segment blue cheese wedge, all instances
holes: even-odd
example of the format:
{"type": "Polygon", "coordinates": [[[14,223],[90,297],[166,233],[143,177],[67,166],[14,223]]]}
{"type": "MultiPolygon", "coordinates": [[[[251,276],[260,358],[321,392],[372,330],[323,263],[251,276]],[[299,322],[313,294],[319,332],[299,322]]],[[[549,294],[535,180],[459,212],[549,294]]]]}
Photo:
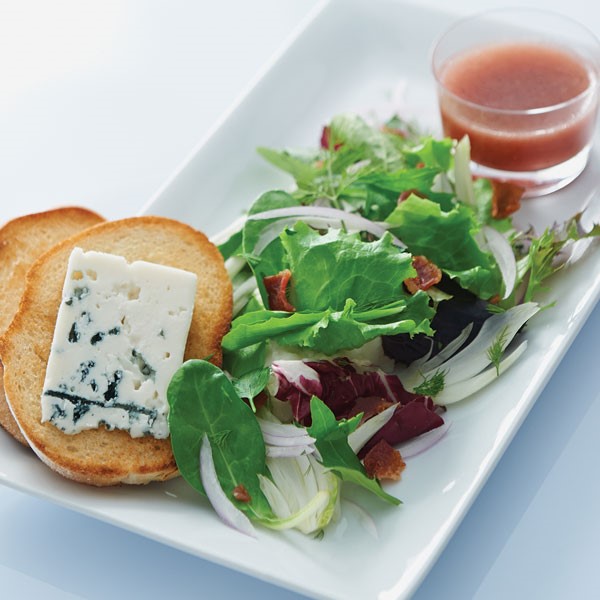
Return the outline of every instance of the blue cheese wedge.
{"type": "Polygon", "coordinates": [[[88,429],[102,427],[127,430],[133,438],[148,435],[164,439],[169,436],[167,390],[171,377],[182,363],[194,306],[197,281],[196,274],[178,269],[141,261],[129,263],[121,256],[75,248],[70,256],[42,394],[42,422],[50,422],[67,434],[75,434],[88,429]]]}

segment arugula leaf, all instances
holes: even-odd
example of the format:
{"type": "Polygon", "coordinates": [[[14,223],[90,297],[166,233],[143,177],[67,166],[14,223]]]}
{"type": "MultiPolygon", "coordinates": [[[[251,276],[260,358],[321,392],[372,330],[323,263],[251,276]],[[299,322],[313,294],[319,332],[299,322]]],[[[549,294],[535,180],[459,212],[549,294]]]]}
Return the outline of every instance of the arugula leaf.
{"type": "Polygon", "coordinates": [[[294,151],[259,148],[259,153],[267,160],[295,178],[298,189],[292,193],[293,197],[304,204],[327,200],[334,207],[341,208],[348,204],[355,209],[365,209],[364,215],[370,218],[383,219],[390,213],[399,193],[413,189],[445,206],[450,204],[451,194],[432,189],[437,176],[448,171],[452,161],[452,141],[448,139],[438,140],[430,136],[425,137],[412,125],[395,116],[382,127],[370,125],[362,118],[352,113],[335,116],[327,127],[328,147],[313,151],[294,151]],[[390,204],[377,201],[377,213],[372,214],[365,204],[367,194],[381,194],[390,204]]]}
{"type": "Polygon", "coordinates": [[[319,165],[319,161],[320,157],[318,153],[312,153],[308,155],[303,155],[299,153],[294,153],[288,150],[279,151],[263,147],[258,147],[257,151],[261,156],[275,166],[293,176],[298,186],[302,188],[310,188],[314,186],[314,180],[322,173],[323,167],[319,165]]]}
{"type": "Polygon", "coordinates": [[[167,396],[170,408],[169,421],[172,448],[178,468],[185,480],[203,495],[204,491],[200,478],[199,454],[202,437],[206,433],[210,441],[217,475],[225,493],[236,506],[256,518],[267,519],[272,518],[272,511],[260,488],[257,474],[267,474],[264,442],[260,427],[251,409],[237,394],[232,383],[219,368],[204,360],[191,360],[184,363],[174,375],[168,387],[167,396]],[[240,484],[245,487],[251,498],[250,502],[238,502],[232,495],[234,488],[240,484]]]}
{"type": "Polygon", "coordinates": [[[459,281],[462,287],[485,299],[498,294],[502,287],[502,280],[500,272],[492,256],[480,249],[475,238],[478,228],[471,209],[464,205],[457,205],[450,211],[444,212],[437,203],[413,195],[399,205],[386,220],[392,227],[391,231],[407,245],[410,252],[416,255],[424,255],[449,275],[459,281]]]}
{"type": "Polygon", "coordinates": [[[323,466],[333,470],[342,480],[354,483],[370,491],[383,500],[395,505],[401,504],[400,500],[385,492],[377,480],[369,478],[361,462],[348,444],[348,435],[355,430],[363,415],[358,415],[349,420],[336,421],[334,413],[317,397],[313,396],[310,403],[312,424],[308,429],[309,434],[316,439],[315,445],[321,456],[323,466]]]}

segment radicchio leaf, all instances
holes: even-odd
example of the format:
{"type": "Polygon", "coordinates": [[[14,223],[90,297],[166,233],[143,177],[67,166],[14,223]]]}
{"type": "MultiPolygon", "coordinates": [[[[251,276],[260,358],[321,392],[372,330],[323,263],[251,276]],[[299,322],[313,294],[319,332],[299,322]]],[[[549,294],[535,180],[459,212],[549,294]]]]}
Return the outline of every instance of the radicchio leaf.
{"type": "Polygon", "coordinates": [[[295,419],[304,425],[310,425],[310,402],[312,395],[320,398],[334,414],[336,419],[349,418],[363,411],[366,419],[393,403],[399,405],[389,422],[377,432],[365,446],[362,453],[367,452],[377,441],[384,439],[392,445],[403,442],[442,425],[443,421],[439,409],[429,397],[414,394],[405,390],[397,376],[375,369],[364,369],[346,359],[329,360],[299,360],[277,361],[272,364],[274,379],[271,392],[277,399],[289,402],[295,419]]]}
{"type": "Polygon", "coordinates": [[[359,456],[363,456],[381,440],[385,440],[391,445],[396,445],[414,438],[420,435],[443,425],[444,421],[439,413],[439,409],[430,397],[416,396],[414,400],[406,404],[398,406],[392,417],[365,445],[360,451],[359,456]]]}

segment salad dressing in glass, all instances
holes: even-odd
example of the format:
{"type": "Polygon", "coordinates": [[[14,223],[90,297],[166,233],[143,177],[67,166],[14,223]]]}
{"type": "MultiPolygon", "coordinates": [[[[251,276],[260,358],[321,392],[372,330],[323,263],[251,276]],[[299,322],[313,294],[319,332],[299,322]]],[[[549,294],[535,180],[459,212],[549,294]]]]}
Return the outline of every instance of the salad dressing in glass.
{"type": "Polygon", "coordinates": [[[490,167],[510,171],[534,171],[564,162],[585,148],[589,142],[595,119],[596,105],[593,94],[585,93],[596,85],[595,73],[578,55],[560,47],[534,43],[516,42],[490,45],[469,50],[450,58],[440,71],[440,82],[449,93],[443,96],[440,107],[444,133],[458,140],[468,133],[471,141],[473,160],[490,167]]]}

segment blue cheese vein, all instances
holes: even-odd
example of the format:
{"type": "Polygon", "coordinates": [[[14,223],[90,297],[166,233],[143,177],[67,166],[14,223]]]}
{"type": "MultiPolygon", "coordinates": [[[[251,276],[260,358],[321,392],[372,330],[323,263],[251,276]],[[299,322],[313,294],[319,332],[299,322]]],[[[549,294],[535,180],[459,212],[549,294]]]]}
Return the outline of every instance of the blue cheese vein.
{"type": "Polygon", "coordinates": [[[151,434],[154,438],[165,438],[169,436],[167,390],[171,377],[182,363],[195,301],[197,278],[195,274],[182,270],[142,261],[129,263],[121,256],[75,248],[70,256],[41,398],[42,422],[50,422],[67,434],[75,434],[84,430],[101,427],[127,430],[133,438],[151,434]]]}

